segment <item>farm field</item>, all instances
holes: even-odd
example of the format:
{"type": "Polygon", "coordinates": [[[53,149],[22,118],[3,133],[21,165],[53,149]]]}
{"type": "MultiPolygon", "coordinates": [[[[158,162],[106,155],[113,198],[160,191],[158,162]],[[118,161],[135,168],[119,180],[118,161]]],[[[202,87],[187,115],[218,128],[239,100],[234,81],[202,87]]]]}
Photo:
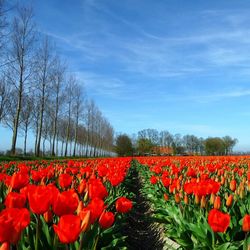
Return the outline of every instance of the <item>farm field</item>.
{"type": "Polygon", "coordinates": [[[145,1],[89,0],[64,1],[56,0],[0,0],[0,224],[0,250],[208,250],[250,250],[250,98],[250,38],[250,1],[241,0],[199,1],[195,0],[165,1],[149,0],[145,1]]]}
{"type": "Polygon", "coordinates": [[[166,157],[108,158],[73,160],[6,162],[1,162],[0,185],[1,210],[0,215],[0,235],[1,249],[132,249],[141,244],[147,244],[144,249],[161,249],[165,248],[170,249],[250,249],[250,173],[249,169],[250,157],[198,157],[166,157]]]}

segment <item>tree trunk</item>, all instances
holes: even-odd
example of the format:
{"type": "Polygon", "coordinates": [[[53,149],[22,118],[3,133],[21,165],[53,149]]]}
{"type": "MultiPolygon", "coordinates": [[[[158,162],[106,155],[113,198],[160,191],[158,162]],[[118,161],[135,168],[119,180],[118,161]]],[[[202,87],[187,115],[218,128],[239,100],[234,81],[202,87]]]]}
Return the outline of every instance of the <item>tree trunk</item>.
{"type": "Polygon", "coordinates": [[[24,155],[26,155],[26,151],[27,139],[28,126],[29,125],[25,124],[25,131],[24,144],[24,155]]]}
{"type": "Polygon", "coordinates": [[[38,138],[36,150],[36,156],[39,156],[40,154],[40,150],[41,138],[43,123],[44,108],[45,104],[45,83],[43,83],[42,92],[42,99],[40,113],[40,120],[39,125],[38,138]]]}
{"type": "Polygon", "coordinates": [[[64,140],[62,140],[61,151],[61,156],[63,156],[64,142],[64,140]]]}
{"type": "Polygon", "coordinates": [[[19,84],[19,88],[18,103],[16,114],[14,121],[14,127],[12,140],[11,153],[13,155],[15,155],[16,147],[17,135],[18,131],[19,119],[21,110],[22,102],[23,83],[23,79],[22,70],[21,72],[19,84]]]}
{"type": "MultiPolygon", "coordinates": [[[[56,103],[56,107],[55,118],[54,122],[53,135],[52,152],[52,156],[55,156],[55,142],[57,133],[57,121],[58,117],[59,103],[59,95],[58,91],[59,91],[57,88],[56,103]]],[[[58,146],[58,138],[57,140],[57,148],[58,146]]],[[[57,155],[58,153],[58,152],[56,153],[57,155]]]]}
{"type": "Polygon", "coordinates": [[[58,135],[57,133],[56,142],[56,156],[58,156],[59,152],[59,140],[58,135]]]}
{"type": "Polygon", "coordinates": [[[77,119],[75,130],[75,134],[74,138],[75,136],[74,145],[73,155],[75,158],[76,154],[76,148],[78,136],[78,116],[77,119]]]}
{"type": "Polygon", "coordinates": [[[45,156],[45,152],[46,148],[45,150],[45,144],[46,138],[44,138],[43,143],[43,156],[45,156]]]}
{"type": "Polygon", "coordinates": [[[69,134],[70,130],[69,132],[70,128],[70,116],[71,112],[69,109],[69,118],[67,126],[67,134],[66,141],[65,152],[64,156],[66,157],[67,156],[67,152],[69,139],[69,134]]]}

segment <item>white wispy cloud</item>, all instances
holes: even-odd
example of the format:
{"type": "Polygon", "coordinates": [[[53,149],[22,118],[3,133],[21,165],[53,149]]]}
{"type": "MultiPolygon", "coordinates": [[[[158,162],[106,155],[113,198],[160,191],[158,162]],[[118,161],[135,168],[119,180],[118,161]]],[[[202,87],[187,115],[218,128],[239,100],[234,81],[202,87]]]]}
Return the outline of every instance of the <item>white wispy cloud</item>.
{"type": "Polygon", "coordinates": [[[99,96],[110,97],[119,99],[123,95],[126,88],[126,86],[123,81],[117,78],[107,77],[107,76],[91,72],[85,71],[77,71],[73,73],[75,73],[78,79],[81,79],[88,90],[93,94],[99,96]]]}
{"type": "Polygon", "coordinates": [[[227,70],[234,68],[229,72],[240,76],[244,75],[245,68],[250,62],[250,28],[246,25],[242,25],[250,21],[249,11],[240,12],[207,10],[200,13],[196,13],[196,15],[206,15],[207,19],[215,17],[220,20],[224,20],[226,26],[219,24],[213,23],[213,28],[209,29],[201,29],[187,35],[155,34],[138,24],[131,21],[107,8],[103,2],[89,0],[83,2],[83,8],[89,9],[86,26],[77,33],[72,35],[49,33],[52,36],[73,49],[79,52],[79,57],[81,56],[88,62],[93,63],[99,63],[103,60],[112,60],[119,64],[121,70],[150,77],[162,77],[169,78],[196,75],[217,74],[216,68],[227,70]],[[126,35],[117,34],[113,27],[115,19],[126,31],[126,35]],[[107,17],[112,19],[108,21],[107,17]]]}

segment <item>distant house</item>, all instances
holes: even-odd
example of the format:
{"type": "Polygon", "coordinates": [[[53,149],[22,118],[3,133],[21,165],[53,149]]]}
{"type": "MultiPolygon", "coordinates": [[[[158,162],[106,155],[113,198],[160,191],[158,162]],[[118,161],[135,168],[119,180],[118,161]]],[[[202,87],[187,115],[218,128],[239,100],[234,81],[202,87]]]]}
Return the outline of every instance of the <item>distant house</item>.
{"type": "Polygon", "coordinates": [[[152,154],[163,155],[173,155],[174,151],[173,153],[173,149],[172,147],[162,146],[156,146],[152,148],[152,154]]]}

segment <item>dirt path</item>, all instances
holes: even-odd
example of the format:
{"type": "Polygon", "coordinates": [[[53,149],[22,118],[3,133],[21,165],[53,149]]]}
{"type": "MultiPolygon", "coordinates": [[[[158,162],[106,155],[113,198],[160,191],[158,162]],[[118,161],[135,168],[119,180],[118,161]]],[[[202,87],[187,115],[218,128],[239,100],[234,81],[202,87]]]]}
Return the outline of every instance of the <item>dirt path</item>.
{"type": "Polygon", "coordinates": [[[149,206],[147,200],[143,196],[140,191],[142,185],[138,176],[138,173],[136,169],[131,169],[132,173],[132,182],[130,187],[128,187],[130,192],[131,191],[136,195],[134,201],[135,203],[133,211],[129,215],[127,225],[124,229],[124,233],[128,235],[127,242],[127,246],[129,250],[157,250],[163,249],[163,243],[161,239],[159,230],[155,226],[150,220],[150,216],[151,214],[149,206]]]}

